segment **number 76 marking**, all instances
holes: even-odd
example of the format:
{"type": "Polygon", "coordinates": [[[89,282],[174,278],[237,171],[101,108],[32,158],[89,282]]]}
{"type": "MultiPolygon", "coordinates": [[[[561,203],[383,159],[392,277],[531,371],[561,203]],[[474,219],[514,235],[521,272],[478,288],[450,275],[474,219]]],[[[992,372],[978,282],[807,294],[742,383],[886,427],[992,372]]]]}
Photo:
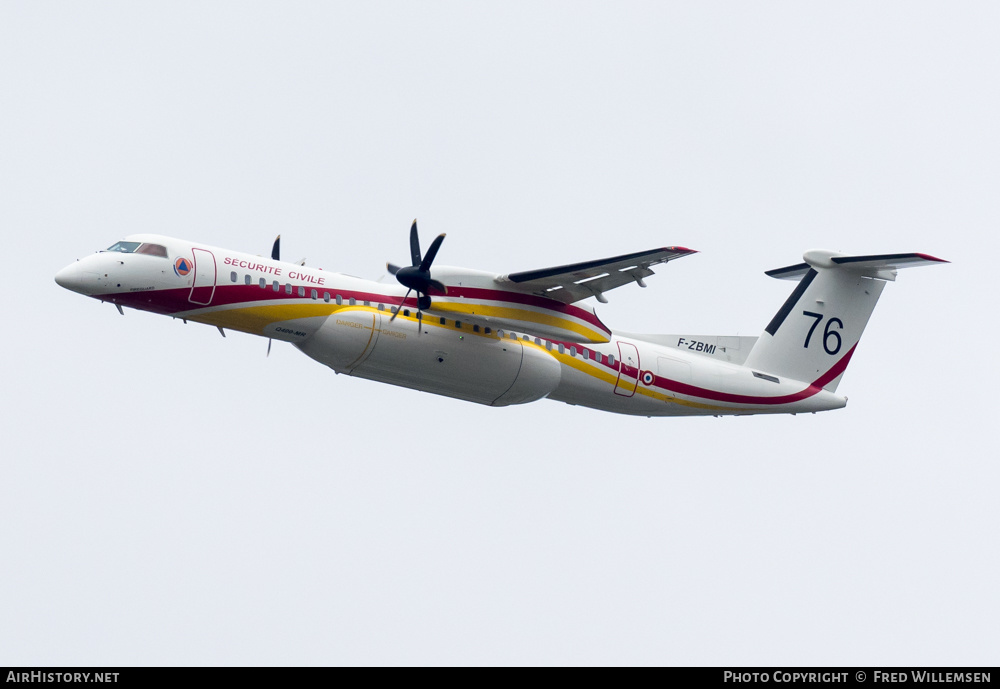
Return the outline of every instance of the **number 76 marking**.
{"type": "MultiPolygon", "coordinates": [[[[844,325],[840,318],[832,317],[828,320],[824,329],[823,338],[823,347],[825,352],[830,355],[835,355],[840,351],[842,344],[842,339],[839,330],[843,329],[844,325]],[[830,329],[836,324],[837,330],[830,329]],[[831,339],[835,341],[831,347],[831,339]]],[[[808,311],[803,311],[804,315],[815,319],[806,336],[803,347],[808,349],[810,340],[814,332],[824,317],[822,314],[808,311]]]]}

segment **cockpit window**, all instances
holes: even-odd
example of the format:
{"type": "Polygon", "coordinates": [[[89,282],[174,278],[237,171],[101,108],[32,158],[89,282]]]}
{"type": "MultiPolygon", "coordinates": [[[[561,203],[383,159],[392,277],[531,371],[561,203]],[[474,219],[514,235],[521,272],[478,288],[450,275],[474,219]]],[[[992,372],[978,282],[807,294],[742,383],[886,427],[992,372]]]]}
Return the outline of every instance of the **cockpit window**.
{"type": "Polygon", "coordinates": [[[134,253],[143,254],[167,258],[167,251],[165,246],[157,244],[143,243],[134,253]]]}
{"type": "Polygon", "coordinates": [[[110,252],[133,253],[143,254],[166,258],[168,255],[166,247],[158,244],[124,241],[120,241],[115,244],[106,250],[110,252]]]}
{"type": "Polygon", "coordinates": [[[133,253],[139,248],[140,242],[119,241],[106,250],[110,252],[133,253]]]}

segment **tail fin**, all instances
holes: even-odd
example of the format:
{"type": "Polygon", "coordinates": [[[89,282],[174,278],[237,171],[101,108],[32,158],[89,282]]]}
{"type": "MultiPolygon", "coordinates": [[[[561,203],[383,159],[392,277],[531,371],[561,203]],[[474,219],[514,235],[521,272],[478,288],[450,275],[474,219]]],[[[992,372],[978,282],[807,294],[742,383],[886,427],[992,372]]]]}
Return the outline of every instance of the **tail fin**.
{"type": "Polygon", "coordinates": [[[768,325],[750,353],[744,365],[755,370],[813,384],[832,392],[836,389],[887,280],[894,281],[899,268],[938,264],[948,262],[923,254],[916,253],[860,256],[847,256],[828,251],[814,250],[803,255],[805,263],[769,271],[767,275],[781,279],[799,279],[799,284],[768,325]]]}

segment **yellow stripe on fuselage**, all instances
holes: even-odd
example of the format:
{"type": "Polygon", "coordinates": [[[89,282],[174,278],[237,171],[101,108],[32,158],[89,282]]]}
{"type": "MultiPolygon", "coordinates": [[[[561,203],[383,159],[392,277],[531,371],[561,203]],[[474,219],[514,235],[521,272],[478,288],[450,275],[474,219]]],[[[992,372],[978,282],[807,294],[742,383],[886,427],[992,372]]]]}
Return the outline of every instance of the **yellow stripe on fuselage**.
{"type": "MultiPolygon", "coordinates": [[[[547,350],[543,345],[539,347],[556,358],[563,365],[576,369],[589,376],[613,386],[617,385],[618,375],[598,368],[594,365],[585,363],[570,355],[547,350]]],[[[732,408],[715,406],[681,399],[668,395],[651,388],[642,386],[640,382],[636,388],[636,393],[659,400],[693,408],[708,410],[721,410],[732,411],[732,408]]]]}
{"type": "Polygon", "coordinates": [[[608,336],[601,332],[565,318],[523,309],[489,306],[478,303],[462,303],[437,301],[434,305],[434,311],[458,313],[540,324],[576,333],[586,338],[587,342],[597,344],[610,342],[608,336]]]}
{"type": "MultiPolygon", "coordinates": [[[[371,307],[340,305],[322,302],[317,304],[277,304],[228,308],[191,315],[189,319],[221,327],[261,335],[265,327],[275,322],[314,317],[327,316],[345,308],[377,310],[371,307]]],[[[472,304],[448,302],[437,302],[434,306],[434,311],[458,314],[476,315],[530,323],[535,323],[576,333],[592,344],[602,344],[610,341],[606,334],[568,319],[528,310],[489,306],[477,303],[472,304]]],[[[434,325],[429,319],[424,319],[425,324],[434,325]]],[[[507,327],[517,327],[513,322],[507,327]]],[[[398,318],[405,318],[401,312],[398,318]]],[[[415,321],[414,316],[407,319],[415,321]]]]}
{"type": "MultiPolygon", "coordinates": [[[[320,302],[308,304],[276,304],[223,309],[190,316],[188,320],[264,336],[264,328],[274,323],[298,319],[327,316],[343,310],[380,312],[374,307],[320,302]]],[[[556,358],[562,365],[572,368],[612,387],[617,385],[618,377],[617,372],[613,372],[566,353],[561,354],[531,340],[518,339],[522,345],[537,348],[556,358]]],[[[443,304],[436,304],[435,309],[470,314],[475,310],[475,315],[492,315],[498,317],[514,318],[511,312],[532,316],[532,321],[554,325],[559,322],[574,326],[575,333],[586,334],[586,330],[564,319],[551,318],[547,321],[541,321],[537,313],[523,310],[486,307],[481,305],[447,304],[452,309],[445,309],[443,304]]],[[[739,409],[696,402],[675,397],[638,383],[635,393],[666,402],[702,410],[734,412],[739,409]]],[[[435,319],[423,319],[423,326],[454,329],[454,321],[442,325],[435,319]]],[[[495,334],[478,333],[468,330],[466,334],[495,339],[505,339],[495,334]]],[[[415,316],[404,316],[401,312],[397,319],[416,322],[415,316]]],[[[380,313],[388,315],[387,310],[380,313]]]]}
{"type": "Polygon", "coordinates": [[[345,307],[330,303],[321,302],[316,304],[277,304],[224,309],[188,316],[190,320],[258,335],[264,335],[264,328],[276,322],[305,318],[327,316],[345,307]]]}

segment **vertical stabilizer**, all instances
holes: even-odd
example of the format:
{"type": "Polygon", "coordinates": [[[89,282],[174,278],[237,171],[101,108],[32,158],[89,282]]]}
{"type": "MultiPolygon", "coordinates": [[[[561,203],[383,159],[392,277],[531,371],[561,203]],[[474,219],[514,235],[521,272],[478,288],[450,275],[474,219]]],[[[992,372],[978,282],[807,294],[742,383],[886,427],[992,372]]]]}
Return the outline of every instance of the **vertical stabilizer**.
{"type": "Polygon", "coordinates": [[[946,262],[923,254],[897,254],[866,256],[846,256],[827,251],[811,251],[804,255],[805,263],[766,272],[772,277],[799,280],[799,284],[768,325],[743,365],[754,370],[813,384],[830,391],[835,391],[887,281],[894,281],[899,268],[946,262]]]}

